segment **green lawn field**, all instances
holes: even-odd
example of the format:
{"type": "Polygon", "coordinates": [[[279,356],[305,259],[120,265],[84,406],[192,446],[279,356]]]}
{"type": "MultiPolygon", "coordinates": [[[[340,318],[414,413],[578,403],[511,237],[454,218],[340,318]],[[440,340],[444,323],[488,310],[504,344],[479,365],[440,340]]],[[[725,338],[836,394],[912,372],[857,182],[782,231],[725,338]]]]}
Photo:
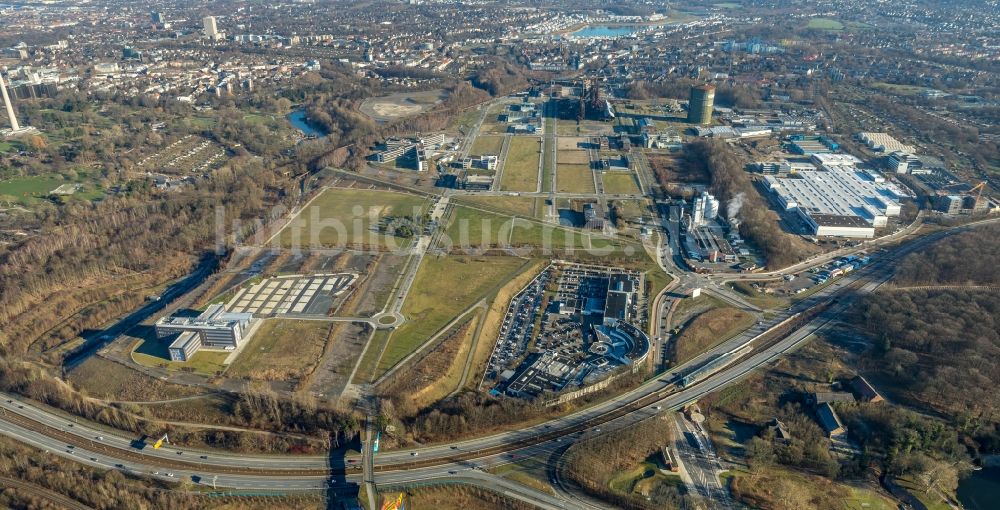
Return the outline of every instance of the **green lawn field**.
{"type": "Polygon", "coordinates": [[[607,172],[601,175],[604,187],[604,192],[608,194],[638,194],[640,191],[634,175],[630,172],[607,172]]]}
{"type": "Polygon", "coordinates": [[[349,246],[370,248],[406,246],[410,241],[383,234],[377,230],[380,221],[389,217],[422,216],[427,211],[428,199],[413,195],[384,191],[332,188],[325,191],[308,205],[279,235],[282,247],[317,247],[328,248],[349,246]]]}
{"type": "Polygon", "coordinates": [[[565,164],[559,163],[557,169],[556,180],[557,192],[566,193],[595,193],[593,172],[587,164],[565,164]]]}
{"type": "Polygon", "coordinates": [[[504,136],[478,136],[474,142],[470,150],[470,155],[499,155],[502,147],[504,136]]]}
{"type": "Polygon", "coordinates": [[[376,369],[375,378],[383,374],[429,339],[452,320],[481,299],[495,292],[505,283],[532,264],[531,260],[513,257],[428,256],[423,261],[401,311],[408,320],[392,333],[376,369]]]}
{"type": "Polygon", "coordinates": [[[504,163],[503,173],[500,185],[502,190],[513,191],[536,191],[537,185],[540,151],[541,143],[538,137],[513,136],[504,163]]]}

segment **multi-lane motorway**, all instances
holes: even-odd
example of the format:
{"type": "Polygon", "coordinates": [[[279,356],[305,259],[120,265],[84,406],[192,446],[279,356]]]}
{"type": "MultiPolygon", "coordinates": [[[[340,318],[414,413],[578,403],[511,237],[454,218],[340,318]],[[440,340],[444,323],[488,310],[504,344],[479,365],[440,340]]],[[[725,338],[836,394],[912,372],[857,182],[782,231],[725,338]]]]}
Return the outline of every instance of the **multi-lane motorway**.
{"type": "MultiPolygon", "coordinates": [[[[760,335],[793,315],[832,301],[841,295],[870,292],[890,277],[896,260],[942,237],[974,225],[934,233],[908,243],[886,255],[868,267],[845,276],[792,307],[676,369],[659,376],[626,393],[567,416],[532,427],[481,438],[408,450],[379,453],[374,467],[380,487],[431,481],[455,481],[480,485],[545,508],[564,508],[582,505],[487,474],[484,470],[528,456],[550,455],[583,434],[605,434],[691,402],[740,379],[798,346],[843,311],[848,300],[841,300],[785,336],[770,340],[686,388],[677,388],[674,379],[715,356],[767,337],[760,335]]],[[[206,486],[245,489],[293,490],[326,488],[331,483],[354,484],[361,483],[360,458],[349,456],[345,458],[247,455],[192,450],[172,447],[135,449],[131,444],[134,439],[11,395],[0,395],[0,432],[53,454],[98,467],[118,469],[170,480],[186,480],[206,486]],[[330,478],[335,472],[343,475],[330,478]]],[[[998,221],[994,219],[976,223],[980,225],[998,221]]]]}

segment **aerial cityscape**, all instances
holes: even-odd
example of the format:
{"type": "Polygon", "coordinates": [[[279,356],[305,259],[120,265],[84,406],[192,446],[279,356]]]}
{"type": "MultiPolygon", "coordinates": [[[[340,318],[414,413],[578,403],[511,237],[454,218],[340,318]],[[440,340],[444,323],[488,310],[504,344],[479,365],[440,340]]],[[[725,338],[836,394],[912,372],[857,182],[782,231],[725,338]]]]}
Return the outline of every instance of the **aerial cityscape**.
{"type": "Polygon", "coordinates": [[[652,510],[983,510],[1000,508],[1000,113],[1000,4],[995,0],[824,1],[782,0],[386,1],[0,0],[0,480],[0,507],[21,509],[652,510]]]}

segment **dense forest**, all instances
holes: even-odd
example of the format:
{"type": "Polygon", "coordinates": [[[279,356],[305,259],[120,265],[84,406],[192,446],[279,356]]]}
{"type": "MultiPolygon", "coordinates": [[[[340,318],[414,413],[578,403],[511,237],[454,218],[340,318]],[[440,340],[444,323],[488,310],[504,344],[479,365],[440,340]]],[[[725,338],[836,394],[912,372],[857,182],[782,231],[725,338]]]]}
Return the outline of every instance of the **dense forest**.
{"type": "Polygon", "coordinates": [[[673,428],[668,420],[673,418],[668,414],[662,419],[649,419],[629,427],[589,438],[584,438],[573,444],[565,453],[566,476],[587,492],[624,509],[686,509],[699,507],[675,485],[661,482],[652,487],[648,498],[622,494],[611,490],[609,484],[613,476],[619,472],[633,469],[648,458],[658,454],[661,447],[672,441],[673,428]]]}
{"type": "Polygon", "coordinates": [[[962,289],[960,285],[995,284],[1000,280],[995,254],[1000,246],[1000,226],[985,226],[944,238],[925,250],[911,255],[901,262],[892,283],[905,288],[893,288],[868,296],[863,303],[864,331],[873,337],[876,347],[865,368],[876,372],[894,387],[894,393],[911,405],[945,417],[975,444],[981,452],[995,453],[1000,451],[1000,395],[995,389],[1000,383],[1000,369],[995,362],[1000,356],[1000,294],[996,290],[962,289]],[[905,286],[938,285],[959,285],[951,289],[906,289],[905,286]]]}
{"type": "Polygon", "coordinates": [[[923,251],[909,256],[900,263],[893,282],[900,285],[983,284],[993,284],[1000,283],[1000,266],[997,262],[996,254],[1000,253],[1000,225],[990,225],[953,235],[923,251]]]}
{"type": "Polygon", "coordinates": [[[994,291],[930,290],[880,292],[865,300],[865,328],[876,340],[876,351],[864,368],[876,371],[897,389],[898,396],[911,405],[946,416],[974,439],[982,451],[1000,452],[1000,394],[995,389],[1000,383],[1000,367],[995,363],[1000,357],[1000,294],[994,291]]]}

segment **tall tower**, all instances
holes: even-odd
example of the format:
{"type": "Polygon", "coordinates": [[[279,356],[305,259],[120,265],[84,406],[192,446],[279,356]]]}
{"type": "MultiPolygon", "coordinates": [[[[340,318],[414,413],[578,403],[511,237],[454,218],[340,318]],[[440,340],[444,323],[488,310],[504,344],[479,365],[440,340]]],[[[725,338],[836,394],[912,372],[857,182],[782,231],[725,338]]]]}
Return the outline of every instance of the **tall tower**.
{"type": "Polygon", "coordinates": [[[214,16],[206,16],[203,20],[204,35],[213,38],[218,34],[216,19],[214,16]]]}
{"type": "Polygon", "coordinates": [[[2,73],[0,73],[0,93],[2,93],[3,102],[5,103],[7,113],[11,126],[13,132],[20,131],[20,127],[17,121],[12,103],[7,91],[6,85],[2,77],[2,73]]]}
{"type": "Polygon", "coordinates": [[[688,123],[702,125],[710,124],[714,105],[715,87],[708,84],[691,87],[688,112],[688,123]]]}

